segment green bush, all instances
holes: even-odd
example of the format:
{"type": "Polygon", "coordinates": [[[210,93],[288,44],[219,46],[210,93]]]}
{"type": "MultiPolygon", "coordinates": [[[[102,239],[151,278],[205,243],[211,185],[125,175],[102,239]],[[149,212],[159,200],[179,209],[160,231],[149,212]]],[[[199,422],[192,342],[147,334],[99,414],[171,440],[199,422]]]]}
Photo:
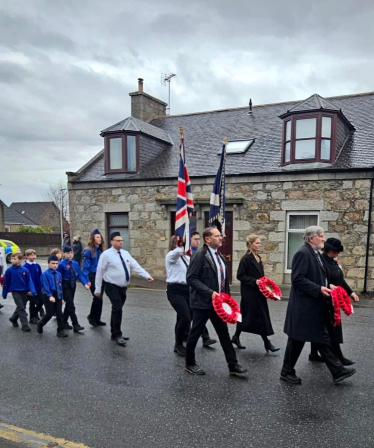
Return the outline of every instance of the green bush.
{"type": "Polygon", "coordinates": [[[20,226],[17,230],[16,232],[21,233],[52,233],[53,229],[51,227],[47,226],[40,226],[36,227],[28,226],[20,226]]]}

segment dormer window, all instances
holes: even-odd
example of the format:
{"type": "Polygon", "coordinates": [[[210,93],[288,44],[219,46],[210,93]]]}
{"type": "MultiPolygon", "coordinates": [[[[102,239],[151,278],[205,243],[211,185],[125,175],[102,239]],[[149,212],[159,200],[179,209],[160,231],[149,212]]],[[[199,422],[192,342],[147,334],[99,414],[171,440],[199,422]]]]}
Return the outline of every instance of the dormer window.
{"type": "MultiPolygon", "coordinates": [[[[255,139],[243,139],[239,140],[230,140],[226,145],[226,154],[242,154],[246,153],[251,146],[252,146],[255,141],[255,139]]],[[[222,151],[220,151],[217,155],[221,155],[222,151]]]]}
{"type": "Polygon", "coordinates": [[[105,138],[106,171],[110,173],[120,172],[135,173],[139,170],[139,148],[138,135],[124,134],[107,135],[105,138]]]}
{"type": "Polygon", "coordinates": [[[321,113],[292,115],[288,120],[284,121],[283,147],[282,164],[316,162],[333,162],[335,153],[336,123],[336,114],[321,113]]]}

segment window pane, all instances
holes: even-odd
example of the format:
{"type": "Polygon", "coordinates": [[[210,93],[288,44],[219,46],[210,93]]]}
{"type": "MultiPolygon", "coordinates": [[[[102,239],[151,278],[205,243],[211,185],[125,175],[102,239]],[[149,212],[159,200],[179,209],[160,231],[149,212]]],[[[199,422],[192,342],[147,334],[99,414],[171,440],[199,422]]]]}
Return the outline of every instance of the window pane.
{"type": "Polygon", "coordinates": [[[303,241],[302,238],[303,234],[301,233],[289,233],[288,237],[288,241],[287,264],[287,269],[291,269],[292,267],[292,260],[295,254],[299,248],[303,245],[303,241]]]}
{"type": "Polygon", "coordinates": [[[331,134],[332,118],[330,117],[322,117],[322,131],[321,135],[322,137],[331,138],[331,134]]]}
{"type": "Polygon", "coordinates": [[[119,232],[123,240],[123,249],[128,250],[129,250],[130,245],[129,244],[129,229],[127,228],[120,228],[122,227],[117,228],[113,227],[114,228],[110,228],[110,233],[115,232],[119,232]]]}
{"type": "Polygon", "coordinates": [[[326,139],[322,139],[321,142],[321,159],[330,159],[331,151],[330,152],[331,141],[326,139]]]}
{"type": "Polygon", "coordinates": [[[130,171],[136,171],[136,137],[134,136],[127,136],[127,170],[130,171]]]}
{"type": "Polygon", "coordinates": [[[290,143],[286,143],[285,146],[285,162],[289,162],[290,160],[290,143]]]}
{"type": "Polygon", "coordinates": [[[318,216],[316,215],[290,215],[289,218],[289,229],[296,230],[303,230],[309,226],[318,225],[318,216]]]}
{"type": "Polygon", "coordinates": [[[109,226],[128,226],[128,215],[126,214],[110,214],[109,217],[109,226]]]}
{"type": "Polygon", "coordinates": [[[302,140],[296,141],[295,148],[295,158],[298,159],[311,159],[315,158],[315,139],[311,139],[313,140],[302,140]]]}
{"type": "Polygon", "coordinates": [[[291,120],[290,120],[286,122],[286,141],[292,140],[291,139],[291,120]]]}
{"type": "Polygon", "coordinates": [[[297,139],[304,138],[314,138],[316,135],[316,118],[311,118],[309,119],[298,119],[296,122],[296,137],[297,139]]]}
{"type": "Polygon", "coordinates": [[[113,138],[109,140],[110,150],[110,156],[109,154],[110,162],[110,169],[121,169],[122,167],[122,150],[121,145],[122,139],[120,138],[113,138]]]}

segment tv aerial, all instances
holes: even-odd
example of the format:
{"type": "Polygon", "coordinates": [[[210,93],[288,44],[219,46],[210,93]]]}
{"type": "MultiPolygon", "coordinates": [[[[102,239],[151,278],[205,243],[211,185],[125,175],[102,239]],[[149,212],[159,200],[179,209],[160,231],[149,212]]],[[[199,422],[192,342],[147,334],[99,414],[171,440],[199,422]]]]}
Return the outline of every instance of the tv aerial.
{"type": "Polygon", "coordinates": [[[161,74],[161,84],[168,87],[168,105],[166,109],[166,114],[169,115],[170,115],[170,100],[171,102],[170,95],[170,83],[172,78],[177,76],[175,75],[177,74],[170,73],[172,74],[161,74]]]}

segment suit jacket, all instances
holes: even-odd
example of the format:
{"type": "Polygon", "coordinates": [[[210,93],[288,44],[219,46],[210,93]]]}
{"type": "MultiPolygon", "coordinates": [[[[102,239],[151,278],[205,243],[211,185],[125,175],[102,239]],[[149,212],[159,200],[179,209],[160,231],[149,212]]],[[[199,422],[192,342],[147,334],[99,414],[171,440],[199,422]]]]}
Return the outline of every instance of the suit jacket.
{"type": "Polygon", "coordinates": [[[322,267],[318,260],[317,255],[313,249],[309,244],[306,244],[296,252],[292,262],[292,272],[291,277],[292,285],[287,310],[284,331],[288,336],[296,340],[320,343],[324,343],[324,332],[325,326],[330,331],[332,326],[333,312],[331,298],[323,296],[320,291],[321,286],[325,286],[325,278],[330,285],[329,272],[321,256],[322,267]]]}
{"type": "MultiPolygon", "coordinates": [[[[202,309],[209,309],[213,307],[212,302],[212,295],[214,291],[219,293],[218,274],[215,262],[212,257],[207,245],[204,244],[204,246],[196,251],[191,260],[187,272],[186,279],[190,289],[190,302],[191,308],[202,309]]],[[[225,289],[223,292],[230,294],[227,264],[225,259],[220,253],[220,259],[225,270],[225,289]]]]}

